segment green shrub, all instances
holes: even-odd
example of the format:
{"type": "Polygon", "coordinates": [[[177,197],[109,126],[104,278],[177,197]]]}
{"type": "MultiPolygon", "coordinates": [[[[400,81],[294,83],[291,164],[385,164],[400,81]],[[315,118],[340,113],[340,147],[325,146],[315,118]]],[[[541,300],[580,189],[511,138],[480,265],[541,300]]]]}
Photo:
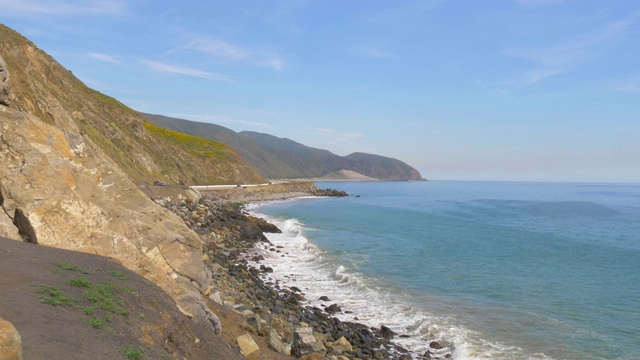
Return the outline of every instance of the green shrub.
{"type": "Polygon", "coordinates": [[[102,319],[95,317],[90,317],[88,321],[89,325],[97,329],[101,329],[104,328],[105,324],[105,323],[102,319]]]}
{"type": "Polygon", "coordinates": [[[72,271],[76,271],[85,274],[89,274],[89,272],[80,268],[73,264],[66,262],[59,262],[55,263],[55,265],[62,269],[72,271]]]}
{"type": "Polygon", "coordinates": [[[139,360],[143,358],[144,352],[142,349],[140,349],[132,347],[127,347],[129,348],[121,348],[117,350],[124,355],[127,359],[135,360],[139,360]]]}
{"type": "Polygon", "coordinates": [[[63,294],[61,290],[52,286],[47,285],[41,286],[35,292],[46,295],[41,296],[41,302],[56,306],[65,305],[69,304],[73,300],[69,297],[63,294]]]}
{"type": "Polygon", "coordinates": [[[78,277],[77,278],[73,278],[68,281],[67,282],[68,285],[75,287],[91,287],[91,284],[87,279],[78,277]]]}

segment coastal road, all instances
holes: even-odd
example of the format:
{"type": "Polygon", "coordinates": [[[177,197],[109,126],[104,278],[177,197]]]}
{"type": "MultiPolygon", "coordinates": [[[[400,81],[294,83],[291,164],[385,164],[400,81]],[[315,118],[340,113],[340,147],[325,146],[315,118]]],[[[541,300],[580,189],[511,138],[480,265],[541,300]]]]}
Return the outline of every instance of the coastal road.
{"type": "Polygon", "coordinates": [[[209,185],[191,186],[189,187],[195,190],[202,191],[211,191],[228,189],[232,189],[240,187],[242,188],[255,187],[268,186],[273,184],[271,183],[263,183],[263,184],[229,185],[209,185]]]}

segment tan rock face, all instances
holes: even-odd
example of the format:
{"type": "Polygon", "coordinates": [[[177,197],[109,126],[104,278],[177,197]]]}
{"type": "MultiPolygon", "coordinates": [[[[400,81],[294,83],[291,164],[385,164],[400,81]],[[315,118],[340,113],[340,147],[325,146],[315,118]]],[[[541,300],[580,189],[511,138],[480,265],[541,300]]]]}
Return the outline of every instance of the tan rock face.
{"type": "Polygon", "coordinates": [[[43,245],[97,254],[116,258],[125,266],[137,272],[160,286],[172,296],[184,312],[212,331],[220,331],[215,326],[215,317],[203,304],[201,293],[208,286],[210,274],[203,265],[200,238],[183,224],[182,220],[153,202],[140,191],[114,163],[90,146],[83,146],[81,152],[75,150],[84,138],[70,125],[63,131],[34,117],[0,105],[0,196],[2,207],[0,214],[0,235],[16,238],[15,230],[27,241],[43,245]],[[15,225],[11,234],[7,219],[15,225]]]}
{"type": "Polygon", "coordinates": [[[22,351],[22,342],[21,337],[19,333],[11,323],[1,318],[0,319],[0,359],[7,360],[23,360],[22,351]]]}
{"type": "Polygon", "coordinates": [[[15,98],[13,93],[10,79],[6,65],[4,59],[0,55],[0,104],[3,105],[9,106],[15,98]]]}
{"type": "Polygon", "coordinates": [[[254,341],[249,334],[245,334],[237,337],[237,343],[240,349],[242,355],[248,360],[259,360],[259,347],[254,341]]]}

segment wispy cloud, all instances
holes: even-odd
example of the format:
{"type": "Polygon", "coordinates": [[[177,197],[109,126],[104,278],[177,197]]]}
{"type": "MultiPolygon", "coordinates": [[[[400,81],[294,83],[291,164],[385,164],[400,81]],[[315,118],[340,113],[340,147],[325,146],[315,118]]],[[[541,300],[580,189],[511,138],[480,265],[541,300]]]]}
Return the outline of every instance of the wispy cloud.
{"type": "Polygon", "coordinates": [[[514,82],[523,85],[534,84],[544,79],[564,73],[572,70],[581,64],[590,60],[598,55],[603,51],[603,47],[623,36],[627,30],[635,20],[631,19],[607,24],[591,34],[584,35],[563,43],[552,45],[521,47],[504,50],[503,54],[510,57],[528,61],[534,64],[534,68],[530,69],[514,82]]]}
{"type": "Polygon", "coordinates": [[[393,59],[399,57],[392,52],[388,50],[388,44],[384,42],[375,42],[373,43],[365,43],[354,46],[349,49],[352,53],[369,58],[380,59],[393,59]]]}
{"type": "Polygon", "coordinates": [[[271,125],[261,122],[238,119],[226,115],[212,114],[197,114],[175,113],[167,115],[172,117],[185,119],[216,124],[225,123],[231,123],[245,125],[252,127],[259,128],[269,128],[271,125]]]}
{"type": "Polygon", "coordinates": [[[402,4],[401,6],[397,6],[369,16],[368,20],[371,22],[380,23],[390,22],[395,23],[395,22],[418,18],[447,0],[415,0],[408,3],[404,2],[389,2],[392,4],[402,4]]]}
{"type": "Polygon", "coordinates": [[[535,7],[544,6],[555,5],[560,4],[564,2],[563,0],[515,0],[515,2],[521,6],[526,7],[535,7]]]}
{"type": "Polygon", "coordinates": [[[335,134],[336,132],[335,130],[327,128],[316,128],[316,132],[317,131],[324,134],[335,134]]]}
{"type": "Polygon", "coordinates": [[[337,140],[341,141],[348,142],[360,139],[366,137],[363,133],[347,132],[341,132],[333,129],[327,128],[315,128],[316,132],[321,134],[332,138],[332,140],[337,140]]]}
{"type": "Polygon", "coordinates": [[[355,140],[360,139],[365,137],[365,135],[360,133],[341,133],[338,137],[339,140],[346,140],[344,141],[355,140]]]}
{"type": "Polygon", "coordinates": [[[283,56],[277,52],[267,50],[252,48],[231,43],[215,37],[200,37],[190,41],[185,45],[171,50],[169,53],[172,53],[187,50],[192,50],[206,53],[225,60],[240,62],[247,62],[256,65],[271,68],[278,71],[283,70],[286,66],[286,62],[283,56]]]}
{"type": "Polygon", "coordinates": [[[482,88],[484,89],[488,89],[488,87],[483,83],[479,80],[475,79],[477,80],[474,80],[474,82],[477,86],[482,88]]]}
{"type": "Polygon", "coordinates": [[[188,67],[184,67],[171,65],[159,62],[147,60],[140,60],[141,64],[142,63],[152,70],[183,75],[193,77],[217,81],[229,83],[233,83],[234,79],[229,76],[222,74],[210,72],[205,71],[188,67]]]}
{"type": "Polygon", "coordinates": [[[123,14],[126,8],[126,1],[96,1],[88,0],[71,2],[59,1],[37,0],[22,0],[18,1],[12,0],[0,0],[0,7],[4,16],[21,16],[48,15],[118,15],[123,14]]]}
{"type": "Polygon", "coordinates": [[[87,56],[94,59],[114,64],[122,64],[122,62],[115,56],[99,53],[88,53],[87,56]]]}
{"type": "Polygon", "coordinates": [[[617,92],[628,93],[640,93],[640,77],[630,78],[616,81],[611,84],[611,89],[617,92]]]}

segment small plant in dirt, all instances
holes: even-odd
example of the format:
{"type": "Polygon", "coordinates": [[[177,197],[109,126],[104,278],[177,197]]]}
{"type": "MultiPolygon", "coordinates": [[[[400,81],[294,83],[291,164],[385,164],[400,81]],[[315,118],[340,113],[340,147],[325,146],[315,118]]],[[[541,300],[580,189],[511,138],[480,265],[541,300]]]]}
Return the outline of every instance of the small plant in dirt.
{"type": "Polygon", "coordinates": [[[113,276],[121,280],[127,280],[127,276],[121,272],[119,271],[111,270],[106,271],[113,276]]]}
{"type": "Polygon", "coordinates": [[[88,321],[89,325],[97,329],[101,329],[104,328],[105,324],[105,321],[97,317],[91,316],[88,321]]]}
{"type": "Polygon", "coordinates": [[[68,262],[58,262],[54,264],[60,268],[66,270],[79,272],[83,274],[89,274],[89,272],[85,270],[80,268],[75,265],[68,262]]]}
{"type": "Polygon", "coordinates": [[[128,315],[129,311],[124,308],[124,302],[120,299],[116,299],[116,291],[132,292],[133,290],[109,282],[90,287],[89,289],[83,292],[83,298],[94,304],[93,307],[99,309],[121,315],[128,315]]]}
{"type": "Polygon", "coordinates": [[[45,285],[39,287],[36,291],[37,293],[42,294],[41,298],[41,302],[52,305],[57,306],[66,305],[70,303],[72,299],[68,296],[64,295],[61,290],[53,286],[45,285]]]}
{"type": "Polygon", "coordinates": [[[87,288],[91,286],[91,284],[87,279],[78,277],[77,278],[73,278],[68,281],[67,280],[67,284],[73,287],[87,287],[87,288]]]}
{"type": "Polygon", "coordinates": [[[127,359],[135,360],[139,360],[143,358],[144,352],[142,349],[140,349],[132,347],[127,347],[129,348],[119,348],[118,351],[124,355],[127,359]]]}

